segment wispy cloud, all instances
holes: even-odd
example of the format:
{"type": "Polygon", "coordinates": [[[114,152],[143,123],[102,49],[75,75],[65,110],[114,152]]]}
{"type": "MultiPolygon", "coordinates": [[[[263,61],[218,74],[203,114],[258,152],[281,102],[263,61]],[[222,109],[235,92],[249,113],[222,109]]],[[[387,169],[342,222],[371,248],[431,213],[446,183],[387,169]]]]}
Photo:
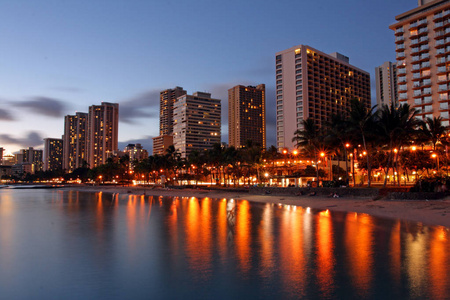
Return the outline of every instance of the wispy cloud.
{"type": "Polygon", "coordinates": [[[159,98],[160,90],[150,90],[133,97],[124,101],[120,101],[119,111],[119,115],[120,121],[130,124],[134,124],[139,123],[137,119],[142,118],[154,118],[158,117],[159,113],[159,98]]]}
{"type": "Polygon", "coordinates": [[[0,142],[7,144],[16,145],[24,148],[31,147],[41,146],[43,143],[43,139],[42,134],[36,131],[31,131],[27,133],[26,137],[20,138],[22,137],[15,137],[8,134],[0,134],[0,142]]]}
{"type": "Polygon", "coordinates": [[[55,87],[50,87],[51,90],[61,91],[62,92],[75,93],[79,93],[84,91],[83,89],[75,87],[71,87],[67,86],[67,87],[62,86],[59,86],[55,87]]]}
{"type": "Polygon", "coordinates": [[[11,114],[10,112],[4,109],[1,109],[0,107],[0,121],[14,121],[15,119],[11,114]]]}
{"type": "Polygon", "coordinates": [[[57,118],[63,116],[66,108],[66,104],[61,100],[56,99],[48,97],[38,96],[25,101],[13,102],[12,105],[16,107],[23,108],[45,116],[57,118]]]}

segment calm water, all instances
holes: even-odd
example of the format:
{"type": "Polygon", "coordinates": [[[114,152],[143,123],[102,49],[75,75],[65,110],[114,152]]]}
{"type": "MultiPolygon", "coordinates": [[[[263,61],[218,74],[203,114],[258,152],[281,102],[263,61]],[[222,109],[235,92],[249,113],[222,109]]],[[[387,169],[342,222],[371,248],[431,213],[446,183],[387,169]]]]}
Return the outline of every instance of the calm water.
{"type": "Polygon", "coordinates": [[[448,228],[423,226],[413,223],[380,219],[363,214],[316,211],[308,209],[221,199],[173,198],[102,194],[49,190],[0,190],[0,299],[263,299],[305,299],[330,298],[353,299],[442,299],[450,297],[450,233],[448,228]]]}

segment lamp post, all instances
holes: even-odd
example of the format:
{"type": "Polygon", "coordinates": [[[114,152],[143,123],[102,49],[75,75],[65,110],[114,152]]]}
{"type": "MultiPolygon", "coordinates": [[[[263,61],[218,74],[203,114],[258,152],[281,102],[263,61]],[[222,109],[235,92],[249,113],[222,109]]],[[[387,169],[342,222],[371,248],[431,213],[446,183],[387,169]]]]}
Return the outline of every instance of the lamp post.
{"type": "Polygon", "coordinates": [[[346,143],[344,149],[345,160],[346,166],[346,186],[350,185],[349,184],[348,163],[347,148],[351,147],[349,143],[346,143]]]}
{"type": "Polygon", "coordinates": [[[431,157],[434,158],[436,158],[437,172],[439,172],[439,157],[436,153],[432,153],[431,157]]]}

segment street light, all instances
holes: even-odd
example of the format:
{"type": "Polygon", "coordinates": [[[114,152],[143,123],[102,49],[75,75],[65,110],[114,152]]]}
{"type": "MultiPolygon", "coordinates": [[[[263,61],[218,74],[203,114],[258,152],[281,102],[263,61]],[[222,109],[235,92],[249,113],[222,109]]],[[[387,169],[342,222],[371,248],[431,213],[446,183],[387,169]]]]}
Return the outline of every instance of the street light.
{"type": "Polygon", "coordinates": [[[350,146],[350,144],[348,143],[346,143],[344,149],[345,154],[346,170],[346,186],[349,186],[349,182],[348,161],[347,150],[350,146]]]}
{"type": "Polygon", "coordinates": [[[439,173],[439,157],[436,153],[432,153],[431,157],[434,158],[436,158],[437,170],[439,173]]]}

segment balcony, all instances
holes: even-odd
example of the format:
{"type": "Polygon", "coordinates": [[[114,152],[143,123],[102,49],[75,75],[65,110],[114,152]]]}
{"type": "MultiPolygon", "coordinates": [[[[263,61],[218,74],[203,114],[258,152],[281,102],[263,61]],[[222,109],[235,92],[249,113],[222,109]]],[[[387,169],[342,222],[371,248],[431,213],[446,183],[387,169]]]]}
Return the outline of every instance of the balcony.
{"type": "Polygon", "coordinates": [[[439,92],[447,92],[449,90],[448,87],[449,86],[439,86],[438,91],[439,92]]]}
{"type": "Polygon", "coordinates": [[[419,39],[415,38],[417,39],[412,39],[410,42],[410,46],[412,47],[413,46],[417,46],[419,43],[419,39]]]}
{"type": "Polygon", "coordinates": [[[439,66],[437,69],[437,73],[435,74],[439,75],[446,74],[449,70],[450,69],[445,66],[439,66]]]}
{"type": "Polygon", "coordinates": [[[400,69],[397,71],[397,74],[406,74],[406,69],[404,68],[400,69]]]}
{"type": "Polygon", "coordinates": [[[405,48],[404,44],[400,44],[396,46],[396,52],[398,52],[402,51],[403,52],[405,48]]]}
{"type": "Polygon", "coordinates": [[[436,60],[436,66],[445,65],[445,64],[447,60],[445,57],[438,57],[436,60]]]}
{"type": "Polygon", "coordinates": [[[406,67],[406,62],[405,60],[401,60],[397,62],[397,68],[402,68],[406,67]]]}
{"type": "Polygon", "coordinates": [[[402,59],[405,58],[405,52],[398,52],[396,56],[397,61],[398,59],[402,59]]]}
{"type": "Polygon", "coordinates": [[[423,90],[422,91],[422,95],[427,96],[427,95],[431,95],[432,91],[431,93],[431,88],[427,89],[427,88],[423,90]]]}
{"type": "Polygon", "coordinates": [[[395,38],[395,42],[396,44],[401,43],[406,39],[402,36],[399,36],[395,38]]]}
{"type": "Polygon", "coordinates": [[[418,26],[418,22],[413,22],[412,24],[411,22],[409,28],[410,30],[416,28],[418,26]]]}
{"type": "Polygon", "coordinates": [[[418,35],[420,36],[427,35],[428,33],[428,28],[426,27],[422,28],[421,27],[418,31],[418,35]]]}
{"type": "Polygon", "coordinates": [[[443,17],[443,13],[437,13],[439,14],[435,14],[433,18],[433,19],[435,22],[439,22],[443,17]]]}
{"type": "Polygon", "coordinates": [[[395,34],[396,36],[401,35],[403,35],[404,31],[403,27],[400,27],[395,30],[395,34]]]}
{"type": "Polygon", "coordinates": [[[448,77],[445,75],[440,75],[442,76],[438,76],[437,82],[440,83],[446,83],[448,82],[450,77],[448,77]]]}

